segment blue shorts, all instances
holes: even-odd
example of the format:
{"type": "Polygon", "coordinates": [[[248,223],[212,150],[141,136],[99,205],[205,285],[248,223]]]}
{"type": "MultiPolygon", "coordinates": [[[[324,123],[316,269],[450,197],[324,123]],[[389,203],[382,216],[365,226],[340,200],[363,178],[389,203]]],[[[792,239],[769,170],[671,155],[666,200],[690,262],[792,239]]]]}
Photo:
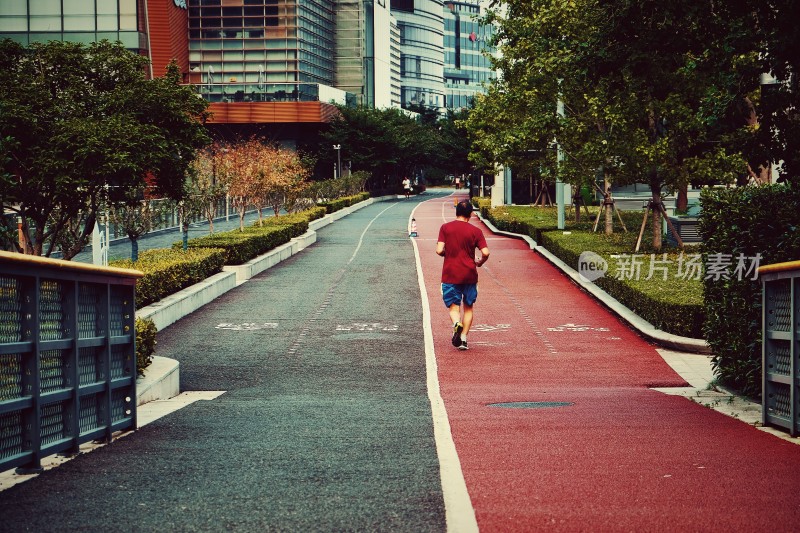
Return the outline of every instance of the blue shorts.
{"type": "Polygon", "coordinates": [[[463,302],[465,304],[469,306],[474,305],[478,295],[477,284],[455,284],[443,283],[441,284],[444,303],[448,308],[454,304],[459,305],[463,302]]]}

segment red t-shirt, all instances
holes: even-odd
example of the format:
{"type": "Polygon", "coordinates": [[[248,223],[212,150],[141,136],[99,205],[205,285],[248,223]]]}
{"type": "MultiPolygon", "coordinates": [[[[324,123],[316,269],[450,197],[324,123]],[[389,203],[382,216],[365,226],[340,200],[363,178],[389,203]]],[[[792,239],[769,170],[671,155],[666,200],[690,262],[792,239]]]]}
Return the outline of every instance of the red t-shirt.
{"type": "Polygon", "coordinates": [[[487,247],[486,241],[481,230],[467,222],[459,220],[455,220],[442,225],[439,232],[438,242],[445,242],[445,251],[442,275],[442,283],[459,284],[473,284],[478,282],[478,274],[475,262],[475,250],[487,247]]]}

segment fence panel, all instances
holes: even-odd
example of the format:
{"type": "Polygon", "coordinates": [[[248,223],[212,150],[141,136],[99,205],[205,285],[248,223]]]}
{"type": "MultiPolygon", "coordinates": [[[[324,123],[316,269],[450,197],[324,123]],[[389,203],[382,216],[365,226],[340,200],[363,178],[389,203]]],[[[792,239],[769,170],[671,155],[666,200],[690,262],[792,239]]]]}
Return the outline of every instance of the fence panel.
{"type": "Polygon", "coordinates": [[[38,471],[41,467],[41,458],[59,452],[77,452],[80,444],[97,439],[111,440],[113,432],[136,428],[135,280],[142,275],[139,271],[99,267],[0,251],[0,472],[17,466],[22,471],[38,471]]]}
{"type": "Polygon", "coordinates": [[[763,386],[762,395],[763,423],[787,429],[793,437],[800,433],[800,311],[800,261],[763,266],[758,271],[763,284],[762,301],[762,358],[763,386]]]}

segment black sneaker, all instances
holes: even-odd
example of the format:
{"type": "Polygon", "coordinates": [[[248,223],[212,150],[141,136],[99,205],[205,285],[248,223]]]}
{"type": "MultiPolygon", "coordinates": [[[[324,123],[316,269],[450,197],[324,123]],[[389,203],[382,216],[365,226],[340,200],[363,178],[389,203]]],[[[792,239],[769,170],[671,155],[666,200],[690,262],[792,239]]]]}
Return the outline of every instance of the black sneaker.
{"type": "Polygon", "coordinates": [[[463,330],[463,324],[460,322],[456,322],[454,325],[453,330],[452,343],[454,347],[459,347],[462,341],[461,340],[460,335],[463,330]]]}
{"type": "Polygon", "coordinates": [[[466,340],[462,340],[458,346],[458,349],[462,351],[464,351],[468,350],[468,345],[466,340]]]}

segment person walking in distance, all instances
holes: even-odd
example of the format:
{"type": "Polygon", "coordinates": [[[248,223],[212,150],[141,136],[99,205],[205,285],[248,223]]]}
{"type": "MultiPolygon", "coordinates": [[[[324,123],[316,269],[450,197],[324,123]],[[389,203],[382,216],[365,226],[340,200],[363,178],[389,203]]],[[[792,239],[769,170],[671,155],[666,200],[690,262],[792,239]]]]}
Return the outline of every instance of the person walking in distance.
{"type": "Polygon", "coordinates": [[[452,344],[460,350],[468,350],[467,335],[473,322],[473,307],[477,299],[478,267],[482,266],[489,258],[489,250],[482,231],[469,223],[473,210],[472,204],[466,199],[456,203],[456,220],[443,224],[439,232],[436,253],[444,258],[442,273],[442,293],[445,306],[448,307],[453,326],[452,344]],[[480,251],[481,257],[476,259],[475,249],[480,251]]]}

